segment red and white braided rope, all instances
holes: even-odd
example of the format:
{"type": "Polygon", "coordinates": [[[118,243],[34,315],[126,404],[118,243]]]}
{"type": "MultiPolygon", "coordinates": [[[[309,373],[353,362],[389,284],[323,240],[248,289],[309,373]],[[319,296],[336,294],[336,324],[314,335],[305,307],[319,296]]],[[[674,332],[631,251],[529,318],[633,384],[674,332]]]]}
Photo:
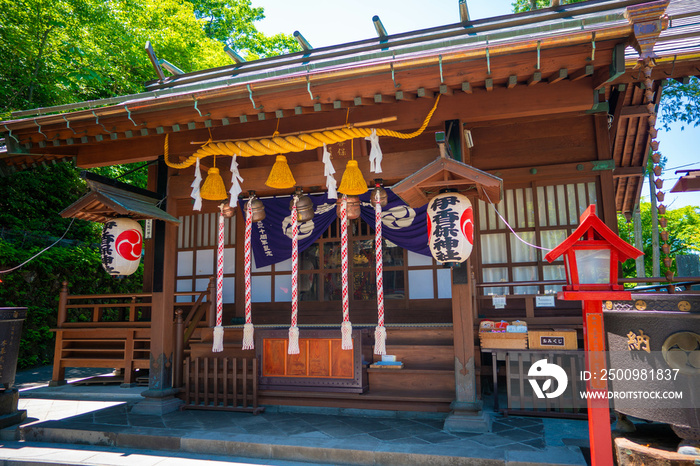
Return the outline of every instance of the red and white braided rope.
{"type": "Polygon", "coordinates": [[[292,236],[292,258],[291,295],[291,305],[292,309],[291,320],[291,324],[289,332],[289,339],[288,354],[299,354],[297,321],[298,307],[298,230],[297,197],[295,196],[293,200],[291,216],[292,236]]]}
{"type": "Polygon", "coordinates": [[[216,275],[216,326],[214,330],[212,352],[219,352],[223,351],[223,329],[222,325],[223,313],[223,273],[224,251],[224,240],[225,218],[222,212],[220,212],[218,222],[217,264],[216,275]]]}
{"type": "Polygon", "coordinates": [[[222,213],[219,214],[218,231],[217,258],[216,292],[217,307],[216,320],[216,326],[222,326],[223,294],[223,275],[224,253],[224,241],[225,219],[222,213]]]}
{"type": "Polygon", "coordinates": [[[340,220],[341,226],[341,271],[342,293],[342,305],[343,321],[341,325],[341,337],[342,335],[341,345],[342,349],[352,349],[352,328],[349,319],[349,300],[348,265],[349,260],[348,255],[348,234],[347,197],[345,194],[341,201],[341,216],[340,220]]]}
{"type": "Polygon", "coordinates": [[[248,201],[246,208],[244,242],[244,270],[245,292],[245,322],[242,349],[254,349],[253,330],[251,311],[251,261],[252,263],[251,250],[252,222],[252,196],[248,201]]]}
{"type": "Polygon", "coordinates": [[[384,305],[383,282],[382,228],[380,194],[377,189],[375,203],[375,250],[377,299],[378,313],[378,324],[375,333],[375,348],[374,353],[382,355],[386,353],[385,345],[386,335],[386,331],[384,325],[384,305]]]}

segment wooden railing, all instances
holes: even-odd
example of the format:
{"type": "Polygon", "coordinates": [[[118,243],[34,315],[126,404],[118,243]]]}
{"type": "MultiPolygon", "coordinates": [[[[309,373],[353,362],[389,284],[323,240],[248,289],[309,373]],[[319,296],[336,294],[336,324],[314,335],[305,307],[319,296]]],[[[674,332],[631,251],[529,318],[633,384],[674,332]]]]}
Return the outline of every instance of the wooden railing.
{"type": "MultiPolygon", "coordinates": [[[[183,383],[183,364],[185,353],[185,348],[197,327],[199,326],[204,317],[209,326],[213,326],[212,322],[215,316],[215,310],[213,306],[215,302],[215,279],[212,277],[206,290],[200,293],[188,312],[187,316],[183,318],[184,311],[178,307],[175,312],[175,337],[174,360],[173,381],[174,387],[182,387],[183,383]]],[[[176,293],[176,296],[181,295],[188,295],[188,293],[176,293]]]]}
{"type": "Polygon", "coordinates": [[[112,294],[84,295],[68,295],[68,283],[64,280],[59,296],[57,323],[57,328],[76,327],[93,327],[99,323],[102,327],[118,326],[149,327],[150,323],[152,300],[152,293],[112,294]]]}
{"type": "MultiPolygon", "coordinates": [[[[152,293],[81,295],[69,295],[68,282],[63,282],[59,297],[56,334],[56,340],[52,381],[54,385],[65,383],[65,367],[104,367],[124,370],[124,384],[131,384],[134,380],[135,370],[148,369],[150,364],[152,293]]],[[[176,346],[174,375],[179,382],[176,387],[181,386],[184,346],[199,325],[213,321],[214,315],[212,307],[213,279],[205,292],[176,292],[174,297],[197,297],[191,302],[177,302],[181,322],[183,313],[182,308],[187,309],[186,331],[181,327],[175,333],[176,346]]]]}

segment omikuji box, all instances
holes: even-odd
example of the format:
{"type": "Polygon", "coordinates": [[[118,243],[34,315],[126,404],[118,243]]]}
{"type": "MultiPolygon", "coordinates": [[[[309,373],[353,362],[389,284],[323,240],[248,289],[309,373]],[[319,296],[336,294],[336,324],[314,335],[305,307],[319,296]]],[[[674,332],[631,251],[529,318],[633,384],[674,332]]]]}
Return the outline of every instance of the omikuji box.
{"type": "Polygon", "coordinates": [[[527,349],[527,335],[524,333],[502,333],[480,332],[479,336],[481,344],[481,348],[492,349],[527,349]]]}
{"type": "Polygon", "coordinates": [[[530,349],[550,349],[573,350],[578,349],[577,333],[576,330],[570,329],[553,329],[555,330],[548,331],[532,330],[528,331],[528,341],[530,349]]]}

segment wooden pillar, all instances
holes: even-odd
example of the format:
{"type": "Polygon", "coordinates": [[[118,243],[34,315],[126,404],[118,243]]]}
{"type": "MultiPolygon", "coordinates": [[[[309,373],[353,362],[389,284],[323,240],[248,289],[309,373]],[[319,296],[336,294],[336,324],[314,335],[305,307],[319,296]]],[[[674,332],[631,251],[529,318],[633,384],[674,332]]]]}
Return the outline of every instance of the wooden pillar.
{"type": "MultiPolygon", "coordinates": [[[[602,198],[599,203],[599,207],[598,211],[602,213],[602,218],[607,226],[617,234],[618,230],[617,225],[617,214],[614,189],[614,182],[612,170],[604,170],[600,175],[600,185],[602,198]]],[[[594,123],[596,139],[597,160],[612,160],[612,150],[610,134],[608,127],[607,113],[599,113],[594,115],[594,123]]]]}
{"type": "Polygon", "coordinates": [[[474,346],[474,321],[472,304],[471,267],[471,259],[466,262],[452,268],[452,305],[455,363],[455,401],[451,404],[452,411],[445,420],[444,429],[448,431],[459,432],[485,432],[490,431],[490,417],[483,413],[481,402],[476,391],[475,355],[474,346]]]}
{"type": "MultiPolygon", "coordinates": [[[[151,340],[148,390],[142,393],[146,400],[136,404],[133,409],[134,413],[159,415],[176,410],[182,402],[173,396],[180,390],[173,388],[174,325],[174,303],[177,226],[168,222],[155,221],[154,249],[153,291],[151,321],[151,340]]],[[[161,156],[158,164],[157,191],[167,199],[172,199],[168,194],[169,171],[161,156]]],[[[166,202],[165,211],[176,217],[176,202],[166,202]]]]}
{"type": "MultiPolygon", "coordinates": [[[[590,444],[592,466],[613,466],[613,450],[612,446],[609,401],[605,395],[607,391],[607,381],[597,378],[587,381],[587,389],[590,394],[596,394],[601,396],[588,396],[587,401],[590,444]]],[[[605,337],[603,321],[602,300],[583,300],[584,312],[584,339],[586,363],[586,369],[593,374],[601,374],[606,370],[605,347],[605,337]]]]}

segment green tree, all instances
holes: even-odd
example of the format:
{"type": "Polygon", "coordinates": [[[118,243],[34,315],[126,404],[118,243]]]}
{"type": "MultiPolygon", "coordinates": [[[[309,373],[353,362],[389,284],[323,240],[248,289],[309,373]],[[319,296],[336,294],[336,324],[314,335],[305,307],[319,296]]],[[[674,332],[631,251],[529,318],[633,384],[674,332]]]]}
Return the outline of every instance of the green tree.
{"type": "MultiPolygon", "coordinates": [[[[700,207],[687,206],[678,209],[667,210],[665,216],[667,220],[668,243],[670,247],[669,257],[673,259],[680,254],[700,254],[700,207]]],[[[646,277],[652,277],[652,215],[650,203],[642,203],[640,206],[645,272],[646,277]]],[[[628,222],[621,214],[618,218],[618,228],[620,237],[634,246],[634,233],[633,222],[628,222]]],[[[625,278],[637,278],[635,262],[630,260],[623,263],[623,273],[625,278]]],[[[666,268],[662,261],[661,265],[661,275],[665,276],[666,268]]],[[[674,259],[670,268],[676,272],[674,259]]]]}
{"type": "MultiPolygon", "coordinates": [[[[518,13],[532,10],[532,4],[531,0],[517,0],[512,3],[514,13],[518,13]]],[[[539,9],[549,7],[551,3],[551,0],[536,0],[536,9],[539,9]]],[[[586,0],[562,0],[561,2],[562,4],[577,3],[586,0]]]]}
{"type": "Polygon", "coordinates": [[[670,129],[670,124],[676,122],[683,123],[682,130],[686,124],[696,126],[700,125],[700,79],[692,76],[686,84],[675,80],[668,80],[663,90],[661,105],[661,123],[666,130],[670,129]]]}
{"type": "Polygon", "coordinates": [[[157,77],[144,48],[146,40],[152,43],[158,55],[188,72],[231,64],[230,60],[223,51],[222,41],[246,50],[250,57],[273,55],[297,49],[297,45],[290,36],[281,35],[266,37],[254,28],[253,22],[263,17],[261,9],[251,8],[249,0],[233,0],[227,3],[215,0],[115,0],[108,2],[97,0],[0,0],[0,84],[0,119],[6,119],[12,110],[56,105],[134,93],[143,91],[143,83],[157,77]]]}
{"type": "MultiPolygon", "coordinates": [[[[146,40],[152,43],[158,55],[188,72],[231,64],[223,50],[222,40],[251,58],[296,50],[299,46],[288,36],[265,37],[251,24],[263,17],[261,9],[251,8],[249,0],[232,0],[228,3],[208,0],[0,0],[0,115],[0,119],[8,119],[13,110],[50,106],[141,92],[145,82],[157,77],[144,48],[146,40]]],[[[62,281],[69,281],[71,294],[128,293],[142,290],[142,269],[124,280],[115,280],[102,269],[98,245],[102,225],[60,218],[59,213],[86,192],[85,182],[79,177],[80,169],[61,163],[53,166],[14,173],[0,181],[0,272],[22,264],[66,233],[64,240],[13,272],[0,273],[0,301],[3,306],[27,306],[29,311],[22,338],[19,367],[51,363],[53,350],[53,334],[50,330],[56,323],[57,300],[62,281]]],[[[145,188],[145,174],[144,163],[95,169],[97,173],[145,188]]]]}

